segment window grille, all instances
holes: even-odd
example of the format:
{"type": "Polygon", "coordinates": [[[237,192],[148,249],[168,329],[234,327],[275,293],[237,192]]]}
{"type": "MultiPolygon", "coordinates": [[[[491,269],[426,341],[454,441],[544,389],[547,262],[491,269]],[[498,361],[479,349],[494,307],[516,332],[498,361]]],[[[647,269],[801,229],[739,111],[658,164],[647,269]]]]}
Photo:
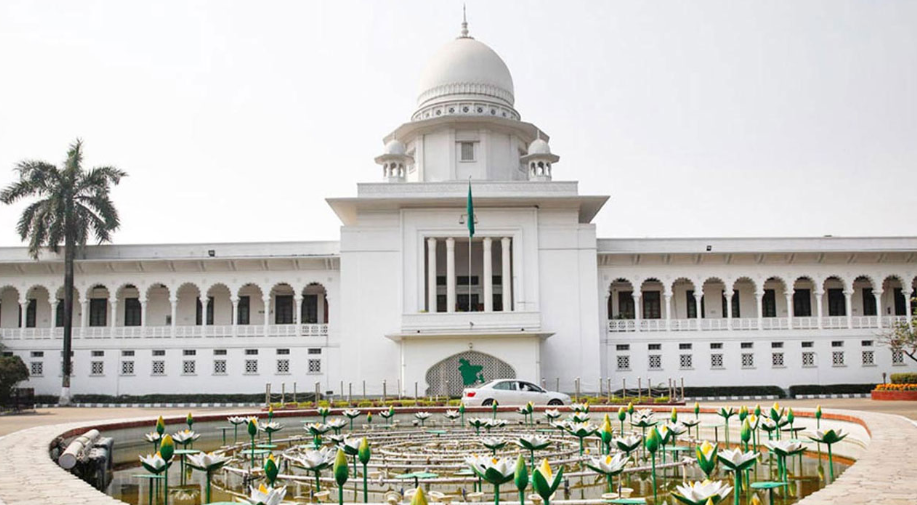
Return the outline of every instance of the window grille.
{"type": "Polygon", "coordinates": [[[617,370],[625,371],[630,369],[630,355],[619,355],[616,357],[617,361],[617,370]]]}
{"type": "Polygon", "coordinates": [[[772,353],[772,367],[785,367],[784,357],[784,353],[780,352],[772,353]]]}
{"type": "Polygon", "coordinates": [[[91,364],[91,370],[90,374],[93,376],[98,376],[103,375],[104,371],[104,362],[98,361],[92,361],[91,364]]]}
{"type": "Polygon", "coordinates": [[[308,373],[321,373],[321,359],[308,359],[308,373]]]}
{"type": "Polygon", "coordinates": [[[711,354],[711,367],[716,369],[724,367],[724,363],[723,354],[711,354]]]}
{"type": "Polygon", "coordinates": [[[754,368],[754,354],[748,353],[742,353],[741,358],[742,368],[754,368]]]}
{"type": "Polygon", "coordinates": [[[649,355],[649,369],[653,370],[657,370],[662,368],[661,355],[649,355]]]}
{"type": "Polygon", "coordinates": [[[165,361],[152,361],[152,375],[160,376],[165,374],[165,361]]]}
{"type": "Polygon", "coordinates": [[[121,361],[121,375],[134,375],[134,361],[121,361]]]}
{"type": "Polygon", "coordinates": [[[258,360],[245,360],[245,365],[244,369],[246,374],[258,374],[258,360]]]}
{"type": "Polygon", "coordinates": [[[277,374],[288,374],[290,371],[290,366],[289,359],[278,359],[277,362],[277,374]]]}
{"type": "Polygon", "coordinates": [[[871,366],[875,365],[875,361],[874,350],[862,351],[862,366],[871,366]]]}
{"type": "Polygon", "coordinates": [[[833,366],[845,366],[844,351],[836,351],[832,353],[832,362],[833,366]]]}
{"type": "Polygon", "coordinates": [[[691,369],[693,366],[692,361],[693,363],[693,358],[691,354],[682,354],[679,358],[680,369],[691,369]]]}
{"type": "Polygon", "coordinates": [[[184,360],[183,363],[182,373],[187,375],[191,375],[195,374],[196,365],[196,361],[192,360],[184,360]]]}
{"type": "Polygon", "coordinates": [[[802,361],[803,367],[816,367],[815,360],[815,352],[802,352],[802,361]]]}
{"type": "Polygon", "coordinates": [[[213,373],[217,375],[225,375],[227,372],[227,364],[226,360],[214,360],[213,365],[213,373]]]}

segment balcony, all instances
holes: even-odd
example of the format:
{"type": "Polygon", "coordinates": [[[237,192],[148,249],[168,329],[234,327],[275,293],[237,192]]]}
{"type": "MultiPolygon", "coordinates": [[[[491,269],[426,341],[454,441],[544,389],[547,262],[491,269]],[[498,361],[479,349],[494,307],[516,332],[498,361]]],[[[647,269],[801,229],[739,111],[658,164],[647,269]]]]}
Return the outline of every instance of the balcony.
{"type": "MultiPolygon", "coordinates": [[[[303,324],[297,325],[290,324],[286,325],[245,325],[175,326],[173,331],[173,326],[125,327],[73,327],[73,339],[90,340],[156,338],[168,339],[173,338],[217,338],[250,337],[327,337],[329,333],[329,324],[303,324]]],[[[0,340],[47,340],[62,339],[63,328],[0,328],[0,340]]]]}
{"type": "MultiPolygon", "coordinates": [[[[669,320],[661,319],[642,320],[638,322],[632,319],[608,320],[607,332],[612,333],[635,332],[661,332],[670,331],[674,332],[713,331],[784,330],[855,329],[879,329],[879,316],[851,316],[848,321],[848,316],[829,316],[821,318],[821,329],[818,317],[800,317],[788,318],[784,317],[762,318],[759,323],[758,318],[675,319],[669,320]]],[[[907,316],[882,316],[881,321],[881,329],[891,328],[894,324],[907,322],[907,316]]]]}
{"type": "Polygon", "coordinates": [[[543,337],[549,336],[541,332],[540,312],[455,312],[453,313],[428,313],[406,314],[402,315],[402,327],[400,333],[388,337],[396,340],[434,335],[445,336],[531,336],[535,335],[543,337]]]}

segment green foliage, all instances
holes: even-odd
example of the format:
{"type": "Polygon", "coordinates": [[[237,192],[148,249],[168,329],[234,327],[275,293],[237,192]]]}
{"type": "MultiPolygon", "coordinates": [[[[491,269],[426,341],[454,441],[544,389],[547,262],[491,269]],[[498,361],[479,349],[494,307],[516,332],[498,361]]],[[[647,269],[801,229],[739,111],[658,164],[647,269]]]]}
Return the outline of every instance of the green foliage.
{"type": "Polygon", "coordinates": [[[892,384],[917,384],[917,373],[892,373],[890,379],[892,384]]]}
{"type": "Polygon", "coordinates": [[[28,379],[29,375],[28,369],[19,356],[10,356],[8,357],[0,357],[0,405],[5,406],[9,404],[12,391],[19,382],[28,379]]]}
{"type": "Polygon", "coordinates": [[[780,387],[773,385],[763,385],[759,386],[735,386],[713,387],[685,387],[685,397],[716,397],[723,396],[727,397],[734,396],[775,396],[778,398],[784,398],[787,396],[785,391],[780,387]]]}
{"type": "Polygon", "coordinates": [[[374,402],[368,401],[361,401],[357,403],[357,407],[360,408],[367,408],[372,407],[374,406],[374,402]]]}
{"type": "Polygon", "coordinates": [[[670,402],[670,398],[666,396],[662,396],[664,397],[658,397],[654,399],[654,403],[660,404],[664,404],[670,402]]]}
{"type": "Polygon", "coordinates": [[[845,384],[823,385],[796,385],[789,387],[790,395],[794,397],[800,395],[835,394],[868,394],[875,388],[876,384],[873,383],[869,384],[845,384]]]}
{"type": "Polygon", "coordinates": [[[894,351],[901,351],[912,360],[917,361],[917,317],[910,324],[903,322],[897,322],[891,329],[879,336],[879,342],[887,346],[894,351]]]}

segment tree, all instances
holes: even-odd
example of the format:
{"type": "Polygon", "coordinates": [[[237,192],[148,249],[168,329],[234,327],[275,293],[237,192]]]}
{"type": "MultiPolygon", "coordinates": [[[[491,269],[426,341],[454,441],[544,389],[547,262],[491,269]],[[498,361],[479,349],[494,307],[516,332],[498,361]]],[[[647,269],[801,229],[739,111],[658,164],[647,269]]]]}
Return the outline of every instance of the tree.
{"type": "Polygon", "coordinates": [[[8,405],[10,401],[12,391],[17,384],[22,381],[28,379],[29,371],[19,356],[0,357],[0,405],[8,405]]]}
{"type": "Polygon", "coordinates": [[[910,324],[906,322],[898,322],[888,331],[884,333],[879,337],[879,341],[883,344],[889,347],[894,351],[900,351],[914,361],[917,362],[917,319],[914,319],[910,324]]]}
{"type": "Polygon", "coordinates": [[[117,168],[105,166],[84,170],[82,166],[82,141],[78,138],[70,147],[62,169],[43,161],[27,160],[19,162],[14,169],[20,178],[0,192],[0,202],[8,205],[29,197],[37,197],[24,210],[17,225],[17,231],[23,241],[28,241],[30,255],[37,260],[44,247],[58,254],[60,245],[64,244],[64,302],[62,387],[60,401],[62,405],[69,404],[70,398],[74,265],[77,249],[84,248],[91,234],[99,243],[111,241],[111,234],[121,226],[117,211],[110,197],[111,187],[118,184],[127,174],[117,168]]]}

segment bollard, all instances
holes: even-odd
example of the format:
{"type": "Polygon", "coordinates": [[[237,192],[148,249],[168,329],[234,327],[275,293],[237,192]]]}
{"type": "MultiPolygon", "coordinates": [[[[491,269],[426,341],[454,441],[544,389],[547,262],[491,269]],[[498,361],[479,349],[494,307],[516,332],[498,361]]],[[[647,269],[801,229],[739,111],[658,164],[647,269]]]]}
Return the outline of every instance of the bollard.
{"type": "Polygon", "coordinates": [[[382,385],[383,387],[382,399],[384,403],[386,401],[387,393],[387,386],[385,378],[382,385]]]}
{"type": "Polygon", "coordinates": [[[340,396],[341,400],[343,400],[345,396],[344,391],[344,383],[342,379],[340,382],[340,396]]]}
{"type": "Polygon", "coordinates": [[[626,379],[622,378],[622,395],[625,399],[627,396],[626,383],[626,379]]]}
{"type": "Polygon", "coordinates": [[[560,381],[559,377],[557,378],[556,379],[556,386],[555,390],[559,392],[560,390],[560,381]]]}
{"type": "Polygon", "coordinates": [[[638,403],[640,403],[642,396],[642,380],[639,376],[638,379],[638,390],[637,399],[638,403]]]}
{"type": "Polygon", "coordinates": [[[293,403],[297,403],[297,384],[294,380],[293,387],[293,403]]]}
{"type": "Polygon", "coordinates": [[[352,406],[352,383],[350,382],[348,382],[348,405],[352,406]]]}
{"type": "Polygon", "coordinates": [[[265,408],[269,408],[271,401],[271,385],[270,383],[266,383],[265,392],[265,408]]]}
{"type": "Polygon", "coordinates": [[[316,409],[319,405],[319,401],[321,397],[320,382],[315,382],[314,387],[315,400],[314,401],[316,409]]]}
{"type": "Polygon", "coordinates": [[[282,382],[281,387],[282,385],[281,396],[281,405],[285,405],[285,382],[282,382]]]}
{"type": "Polygon", "coordinates": [[[614,394],[612,390],[612,385],[611,378],[607,378],[607,388],[609,399],[609,400],[613,400],[614,398],[614,394]]]}
{"type": "Polygon", "coordinates": [[[598,396],[602,396],[604,395],[604,391],[603,386],[604,388],[604,382],[602,377],[600,376],[598,381],[599,387],[598,396]]]}
{"type": "Polygon", "coordinates": [[[401,380],[399,377],[397,380],[397,387],[398,395],[398,399],[402,399],[403,393],[401,382],[401,380]]]}
{"type": "Polygon", "coordinates": [[[365,400],[366,398],[366,382],[364,379],[362,382],[362,399],[365,400]]]}
{"type": "Polygon", "coordinates": [[[580,394],[580,378],[576,376],[574,383],[575,387],[575,391],[574,402],[578,402],[579,400],[578,401],[580,394]]]}
{"type": "Polygon", "coordinates": [[[445,390],[444,394],[446,402],[448,402],[451,397],[449,386],[449,382],[447,379],[445,382],[445,390]]]}
{"type": "Polygon", "coordinates": [[[418,382],[415,381],[414,386],[415,391],[414,392],[414,398],[415,402],[419,399],[418,396],[418,382]]]}
{"type": "Polygon", "coordinates": [[[681,377],[681,390],[680,401],[684,402],[685,398],[684,385],[684,377],[681,377]]]}

